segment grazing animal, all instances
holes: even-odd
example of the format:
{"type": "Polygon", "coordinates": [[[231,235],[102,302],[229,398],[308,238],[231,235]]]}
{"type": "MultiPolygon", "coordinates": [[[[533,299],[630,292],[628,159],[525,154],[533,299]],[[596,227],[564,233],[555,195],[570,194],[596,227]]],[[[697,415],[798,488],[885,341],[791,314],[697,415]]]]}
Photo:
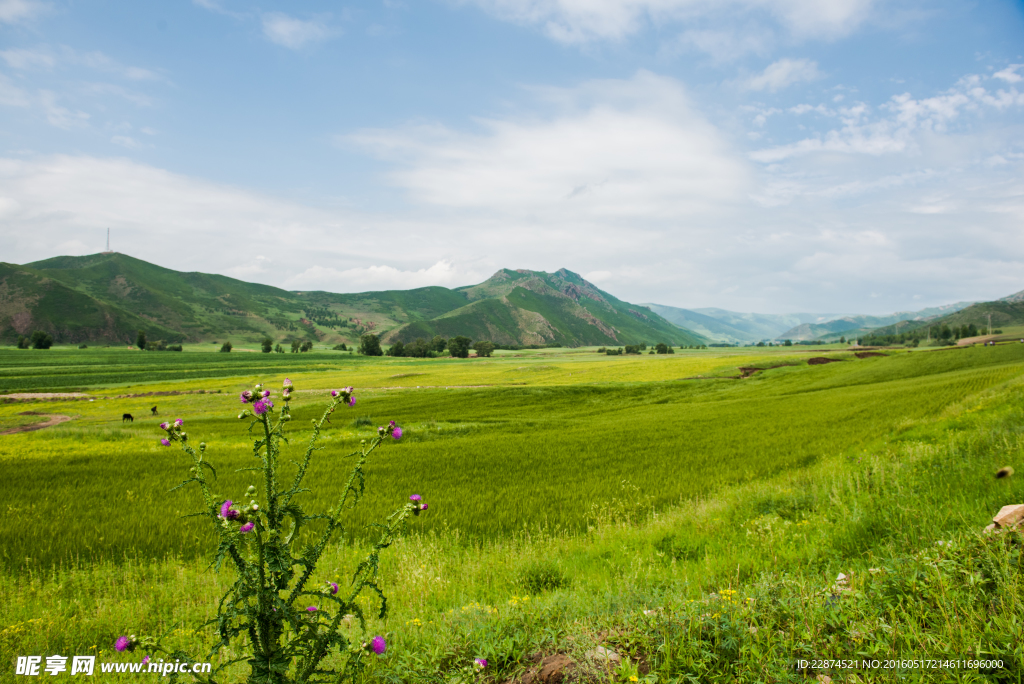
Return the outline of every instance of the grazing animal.
{"type": "Polygon", "coordinates": [[[997,471],[995,477],[998,479],[1009,477],[1014,474],[1014,469],[1010,466],[1006,466],[997,471]]]}
{"type": "Polygon", "coordinates": [[[155,406],[151,408],[152,414],[154,416],[158,415],[157,414],[157,407],[155,406]]]}
{"type": "Polygon", "coordinates": [[[122,418],[122,422],[133,422],[134,420],[133,416],[129,413],[125,413],[122,418]]]}

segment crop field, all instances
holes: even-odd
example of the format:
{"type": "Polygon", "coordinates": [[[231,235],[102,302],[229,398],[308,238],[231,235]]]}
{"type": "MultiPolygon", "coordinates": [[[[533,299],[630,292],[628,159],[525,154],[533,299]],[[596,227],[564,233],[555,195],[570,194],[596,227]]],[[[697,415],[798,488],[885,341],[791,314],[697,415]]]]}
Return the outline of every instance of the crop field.
{"type": "MultiPolygon", "coordinates": [[[[368,471],[374,485],[349,530],[356,534],[392,501],[415,489],[430,497],[440,512],[423,522],[422,531],[454,529],[471,538],[497,538],[534,530],[580,532],[625,486],[637,488],[655,510],[695,497],[705,497],[724,485],[756,480],[840,454],[854,453],[879,439],[940,413],[964,398],[1021,375],[1024,345],[999,347],[898,354],[810,366],[805,363],[766,370],[741,380],[734,379],[735,366],[758,361],[747,357],[614,358],[557,363],[547,360],[478,361],[460,365],[447,361],[369,361],[347,365],[352,372],[307,369],[291,376],[301,390],[293,404],[296,430],[317,414],[323,392],[304,391],[306,385],[405,383],[405,389],[357,391],[358,405],[337,416],[324,442],[325,455],[311,475],[316,487],[306,504],[322,508],[337,497],[340,482],[332,476],[375,427],[394,418],[406,430],[403,440],[380,451],[368,471]],[[532,385],[443,390],[442,381],[479,386],[508,374],[532,385]],[[727,374],[696,380],[660,380],[698,372],[727,374]],[[407,387],[433,378],[434,387],[407,387]]],[[[217,495],[237,499],[251,482],[236,470],[252,465],[251,446],[237,417],[239,383],[219,382],[222,393],[116,398],[46,404],[46,414],[72,413],[76,419],[48,429],[3,437],[0,446],[5,476],[0,486],[9,522],[0,532],[3,565],[10,571],[107,559],[193,557],[210,545],[209,530],[178,517],[195,509],[192,491],[166,492],[184,477],[185,461],[179,451],[159,446],[157,422],[171,417],[184,419],[193,438],[207,441],[209,459],[218,470],[217,495]],[[138,417],[132,424],[121,423],[125,411],[138,417]],[[158,404],[159,416],[148,415],[150,404],[158,404]],[[20,532],[28,526],[38,533],[30,538],[20,532]]],[[[1,420],[25,419],[23,403],[0,407],[1,420]]],[[[258,378],[278,386],[283,376],[278,368],[258,378]]],[[[758,359],[767,367],[796,358],[773,356],[758,359]]]]}
{"type": "MultiPolygon", "coordinates": [[[[358,403],[335,414],[301,499],[305,510],[322,510],[336,499],[352,451],[391,418],[404,428],[403,438],[376,451],[367,470],[367,495],[348,521],[347,538],[328,559],[327,576],[340,582],[364,541],[366,528],[415,491],[431,504],[383,570],[398,615],[384,626],[396,650],[372,675],[402,681],[414,670],[424,682],[469,652],[486,654],[506,672],[522,671],[532,650],[560,648],[561,638],[597,644],[611,621],[658,646],[667,635],[625,617],[662,604],[689,616],[688,600],[720,587],[749,583],[750,597],[765,591],[813,608],[823,573],[869,563],[965,525],[978,527],[1000,506],[1024,498],[1020,479],[993,480],[990,473],[1021,455],[1023,428],[1024,344],[929,351],[891,351],[863,358],[842,350],[761,349],[701,350],[666,356],[608,357],[579,349],[508,353],[489,359],[369,359],[341,354],[142,354],[120,351],[66,350],[48,357],[0,351],[0,376],[5,391],[83,391],[85,400],[0,403],[0,433],[66,414],[71,420],[38,431],[0,435],[3,579],[0,589],[0,650],[5,655],[47,647],[83,653],[129,629],[170,630],[182,645],[210,639],[191,632],[224,590],[227,574],[202,571],[215,539],[208,529],[183,516],[198,509],[193,490],[167,491],[185,477],[188,464],[179,450],[158,445],[160,420],[182,418],[192,440],[207,442],[219,498],[240,498],[252,478],[239,470],[254,465],[236,393],[257,379],[276,391],[286,373],[299,389],[292,403],[296,453],[329,388],[354,385],[358,403]],[[801,580],[769,588],[764,572],[796,572],[801,580]],[[981,464],[987,476],[958,484],[981,464]],[[188,600],[174,606],[175,591],[186,591],[188,600]],[[824,356],[837,362],[807,364],[824,356]]],[[[727,639],[758,640],[748,622],[769,618],[736,613],[742,633],[706,644],[700,627],[687,640],[768,669],[790,667],[778,653],[803,643],[827,653],[830,631],[803,633],[783,614],[773,617],[786,643],[733,655],[727,639]]],[[[964,644],[987,614],[956,597],[960,612],[942,639],[964,644]]],[[[699,681],[735,681],[735,670],[701,670],[700,655],[683,650],[663,662],[666,672],[720,672],[699,681]]],[[[903,632],[884,637],[892,649],[909,648],[931,624],[914,616],[903,632]]],[[[1024,616],[1019,585],[1010,585],[1002,611],[1008,621],[1024,616]]],[[[877,620],[860,603],[855,620],[877,620]]],[[[1019,627],[1003,627],[1007,639],[1021,637],[1019,627]]],[[[892,560],[893,574],[909,567],[906,560],[892,560]]],[[[985,644],[1003,644],[997,629],[985,644]]]]}

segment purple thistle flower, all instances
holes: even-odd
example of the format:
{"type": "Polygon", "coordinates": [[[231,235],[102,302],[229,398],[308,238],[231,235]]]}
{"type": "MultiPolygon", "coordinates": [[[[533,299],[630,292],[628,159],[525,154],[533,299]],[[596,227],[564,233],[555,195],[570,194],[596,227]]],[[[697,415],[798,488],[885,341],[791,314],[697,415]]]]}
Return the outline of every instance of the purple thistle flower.
{"type": "Polygon", "coordinates": [[[421,501],[422,499],[421,495],[417,494],[412,494],[409,498],[411,502],[417,503],[421,501]]]}
{"type": "Polygon", "coordinates": [[[487,667],[488,661],[482,658],[478,658],[474,660],[474,665],[479,669],[484,669],[487,667]]]}
{"type": "Polygon", "coordinates": [[[292,387],[293,386],[292,382],[289,378],[285,378],[284,382],[283,383],[283,388],[288,389],[292,387]]]}
{"type": "Polygon", "coordinates": [[[305,609],[309,612],[315,612],[319,609],[315,606],[310,606],[305,609]]]}
{"type": "Polygon", "coordinates": [[[338,586],[336,583],[332,582],[330,584],[331,588],[330,592],[332,595],[336,595],[338,591],[338,586]]]}
{"type": "Polygon", "coordinates": [[[164,446],[170,446],[171,443],[169,439],[163,438],[158,441],[164,446]]]}
{"type": "Polygon", "coordinates": [[[402,436],[403,432],[401,427],[394,427],[392,435],[395,440],[399,440],[402,436]]]}
{"type": "Polygon", "coordinates": [[[225,519],[230,519],[238,516],[238,512],[230,509],[233,503],[231,500],[225,500],[222,504],[220,510],[220,516],[225,519]]]}
{"type": "Polygon", "coordinates": [[[254,527],[254,522],[250,521],[241,526],[239,531],[244,534],[250,532],[254,527]]]}
{"type": "Polygon", "coordinates": [[[428,508],[428,504],[424,503],[420,505],[420,510],[423,511],[427,510],[428,508]]]}
{"type": "Polygon", "coordinates": [[[253,404],[253,410],[256,415],[264,415],[269,409],[273,407],[273,402],[268,398],[264,398],[259,400],[253,404]]]}
{"type": "Polygon", "coordinates": [[[354,407],[356,403],[356,398],[353,396],[351,396],[348,402],[349,407],[354,407]]]}
{"type": "Polygon", "coordinates": [[[115,648],[118,652],[122,652],[126,650],[129,646],[131,642],[127,636],[120,636],[115,643],[115,648]]]}
{"type": "Polygon", "coordinates": [[[331,390],[330,392],[330,396],[333,397],[337,397],[339,394],[340,393],[336,390],[331,390]]]}
{"type": "Polygon", "coordinates": [[[242,404],[247,404],[251,398],[252,394],[248,389],[240,394],[240,400],[242,404]]]}
{"type": "Polygon", "coordinates": [[[373,638],[371,642],[371,648],[376,655],[381,655],[385,652],[386,648],[386,643],[383,637],[378,635],[373,638]]]}
{"type": "Polygon", "coordinates": [[[162,429],[166,431],[169,427],[169,425],[167,422],[163,422],[158,426],[162,429]]]}
{"type": "Polygon", "coordinates": [[[151,656],[147,655],[143,657],[142,664],[145,664],[149,663],[150,659],[150,657],[151,656]]]}
{"type": "Polygon", "coordinates": [[[393,428],[396,427],[396,423],[394,420],[390,420],[392,421],[389,421],[389,427],[393,428]]]}
{"type": "Polygon", "coordinates": [[[183,420],[181,419],[176,419],[173,424],[176,427],[181,427],[183,424],[183,420]]]}
{"type": "Polygon", "coordinates": [[[269,397],[271,393],[270,392],[269,390],[264,390],[262,393],[262,397],[267,398],[265,397],[269,397]]]}

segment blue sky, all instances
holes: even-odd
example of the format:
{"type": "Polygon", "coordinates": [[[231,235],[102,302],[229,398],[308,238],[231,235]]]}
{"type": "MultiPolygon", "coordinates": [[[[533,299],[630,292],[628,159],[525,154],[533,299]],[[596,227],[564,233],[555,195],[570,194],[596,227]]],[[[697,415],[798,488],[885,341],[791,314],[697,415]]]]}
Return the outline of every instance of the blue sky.
{"type": "Polygon", "coordinates": [[[237,0],[185,0],[155,3],[0,0],[0,259],[14,263],[101,250],[109,226],[116,250],[175,269],[222,273],[291,289],[359,290],[471,284],[504,267],[577,271],[621,298],[686,307],[716,306],[735,310],[884,313],[958,301],[992,299],[1024,289],[1024,8],[1020,2],[837,0],[474,0],[254,3],[237,0]]]}

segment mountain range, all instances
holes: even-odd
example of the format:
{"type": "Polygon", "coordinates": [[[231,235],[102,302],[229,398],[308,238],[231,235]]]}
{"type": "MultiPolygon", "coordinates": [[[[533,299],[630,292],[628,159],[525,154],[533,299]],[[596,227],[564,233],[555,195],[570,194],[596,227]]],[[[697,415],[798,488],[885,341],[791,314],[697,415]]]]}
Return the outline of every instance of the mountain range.
{"type": "Polygon", "coordinates": [[[364,332],[378,334],[384,343],[461,335],[502,345],[618,345],[663,342],[674,345],[701,345],[707,339],[674,325],[646,307],[625,303],[564,268],[554,273],[503,269],[481,284],[454,289],[439,287],[344,294],[319,291],[295,292],[218,275],[174,271],[119,253],[102,253],[79,257],[62,256],[22,265],[0,263],[0,340],[11,342],[38,329],[50,333],[58,343],[99,342],[132,344],[138,330],[146,330],[149,339],[170,342],[198,342],[233,338],[236,342],[305,339],[326,343],[355,343],[364,332]]]}

